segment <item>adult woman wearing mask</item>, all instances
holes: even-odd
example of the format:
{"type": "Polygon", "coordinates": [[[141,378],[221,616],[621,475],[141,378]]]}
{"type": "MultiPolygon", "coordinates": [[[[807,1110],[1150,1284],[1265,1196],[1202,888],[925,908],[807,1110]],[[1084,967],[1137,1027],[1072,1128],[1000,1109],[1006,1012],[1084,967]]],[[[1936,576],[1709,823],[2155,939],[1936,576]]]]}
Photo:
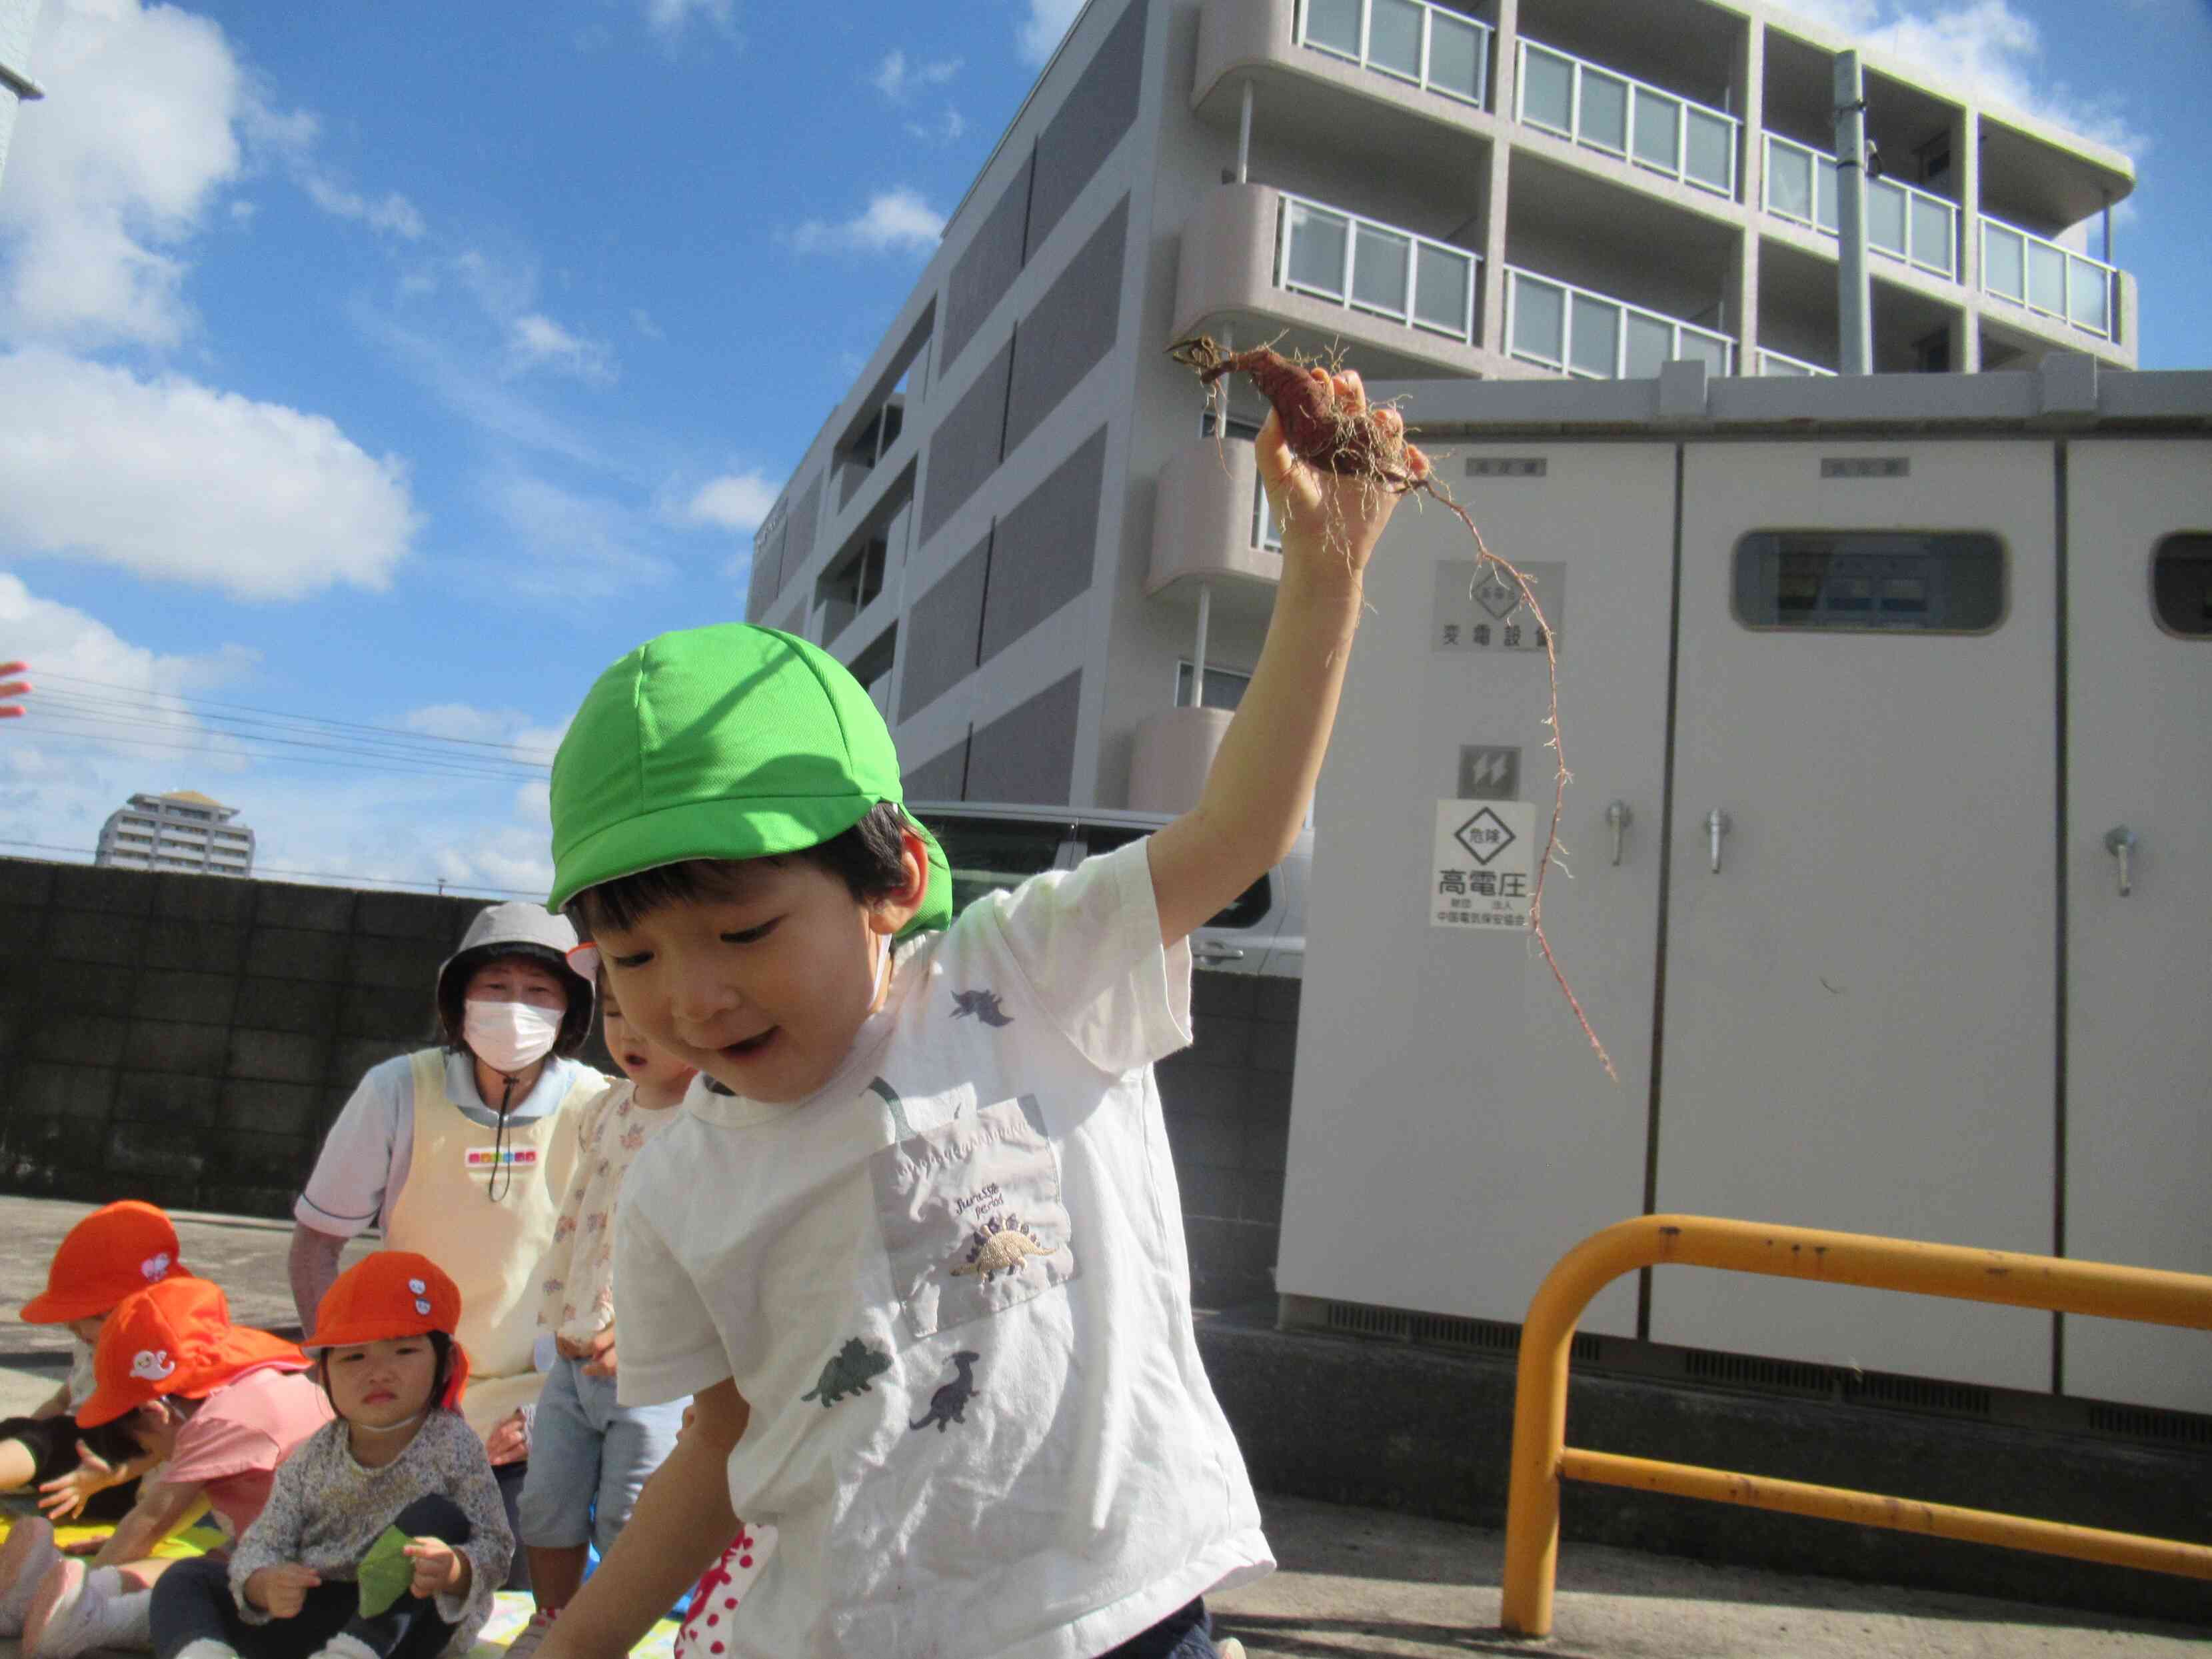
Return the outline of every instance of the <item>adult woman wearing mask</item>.
{"type": "Polygon", "coordinates": [[[541,1378],[532,1364],[538,1298],[538,1273],[575,1165],[574,1113],[613,1082],[574,1059],[592,1031],[594,988],[565,959],[577,941],[569,923],[535,904],[510,902],[481,911],[437,977],[436,1007],[445,1046],[390,1060],[369,1070],[333,1125],[297,1205],[289,1264],[294,1297],[310,1339],[314,1310],[336,1277],[346,1241],[380,1221],[386,1247],[427,1255],[457,1282],[463,1305],[458,1339],[471,1357],[471,1375],[461,1410],[488,1445],[511,1511],[528,1450],[526,1407],[535,1401],[541,1378]]]}

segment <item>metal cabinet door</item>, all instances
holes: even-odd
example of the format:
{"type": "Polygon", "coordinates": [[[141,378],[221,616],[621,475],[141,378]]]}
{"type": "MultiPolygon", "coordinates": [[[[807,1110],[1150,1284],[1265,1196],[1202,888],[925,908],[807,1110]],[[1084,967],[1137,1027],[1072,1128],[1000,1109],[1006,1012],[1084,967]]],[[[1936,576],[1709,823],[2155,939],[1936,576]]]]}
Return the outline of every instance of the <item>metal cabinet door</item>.
{"type": "MultiPolygon", "coordinates": [[[[2157,544],[2177,532],[2212,532],[2212,442],[2095,439],[2068,445],[2068,663],[2066,1254],[2133,1265],[2212,1274],[2212,635],[2171,631],[2154,618],[2151,570],[2157,544]],[[2119,895],[2118,862],[2104,839],[2121,825],[2134,832],[2129,895],[2119,895]]],[[[2069,1394],[2212,1413],[2212,1340],[2203,1334],[2101,1320],[2067,1319],[2062,1385],[2069,1394]]]]}
{"type": "MultiPolygon", "coordinates": [[[[1413,501],[1401,507],[1369,571],[1364,619],[1316,804],[1309,923],[1278,1287],[1289,1294],[1518,1322],[1548,1267],[1587,1233],[1640,1211],[1644,1165],[1674,488],[1673,445],[1602,443],[1453,447],[1445,473],[1499,553],[1546,577],[1539,601],[1558,613],[1565,740],[1574,772],[1562,835],[1573,853],[1573,879],[1556,870],[1545,894],[1547,933],[1621,1073],[1607,1079],[1525,931],[1432,924],[1439,802],[1480,808],[1462,785],[1527,805],[1540,835],[1553,800],[1545,656],[1524,636],[1509,651],[1497,616],[1485,647],[1464,633],[1447,647],[1439,611],[1470,605],[1463,576],[1438,568],[1473,564],[1474,548],[1455,517],[1413,501]],[[1620,798],[1635,811],[1620,865],[1613,865],[1605,807],[1620,798]],[[1520,463],[1512,476],[1466,476],[1484,458],[1520,463]]],[[[1601,1296],[1584,1324],[1603,1333],[1633,1331],[1633,1284],[1601,1296]]]]}
{"type": "MultiPolygon", "coordinates": [[[[1678,699],[1656,1207],[2039,1253],[2052,1246],[2055,1193],[2055,501],[2051,446],[2030,442],[1813,441],[1799,443],[1691,444],[1686,455],[1678,699]],[[1988,531],[2002,541],[2006,604],[1996,626],[1982,635],[1755,628],[1737,618],[1731,590],[1740,538],[1776,530],[1988,531]],[[1707,822],[1717,810],[1729,818],[1715,872],[1707,822]],[[1869,464],[1902,457],[1909,476],[1869,476],[1869,464]]],[[[1665,1342],[2031,1389],[2050,1386],[2049,1315],[1790,1281],[1673,1268],[1655,1274],[1651,1336],[1665,1342]]]]}

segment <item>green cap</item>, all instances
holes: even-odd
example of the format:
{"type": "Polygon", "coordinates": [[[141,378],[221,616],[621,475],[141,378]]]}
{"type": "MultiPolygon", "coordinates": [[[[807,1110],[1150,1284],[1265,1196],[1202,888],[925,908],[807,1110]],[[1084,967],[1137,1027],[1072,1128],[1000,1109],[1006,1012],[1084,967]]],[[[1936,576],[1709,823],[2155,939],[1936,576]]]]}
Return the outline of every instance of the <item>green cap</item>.
{"type": "MultiPolygon", "coordinates": [[[[740,860],[802,852],[850,829],[878,803],[903,804],[896,754],[881,714],[852,674],[815,645],[780,631],[747,624],[725,624],[665,634],[631,651],[598,678],[570,726],[553,763],[550,789],[555,880],[547,908],[558,911],[584,889],[649,869],[691,860],[740,860]]],[[[934,837],[916,824],[927,847],[930,878],[923,906],[904,933],[945,927],[951,915],[951,873],[934,837]]]]}

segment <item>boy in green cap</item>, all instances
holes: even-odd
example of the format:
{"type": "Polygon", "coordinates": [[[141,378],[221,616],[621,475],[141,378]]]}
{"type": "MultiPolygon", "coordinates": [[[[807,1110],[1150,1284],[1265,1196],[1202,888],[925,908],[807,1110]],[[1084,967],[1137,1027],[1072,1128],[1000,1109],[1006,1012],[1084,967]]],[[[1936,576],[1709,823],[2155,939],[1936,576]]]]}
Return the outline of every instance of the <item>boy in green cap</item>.
{"type": "Polygon", "coordinates": [[[1283,574],[1262,653],[1196,807],[1146,840],[973,905],[950,926],[950,876],[934,841],[902,812],[897,757],[874,705],[833,659],[789,635],[735,624],[665,635],[629,654],[597,681],[564,739],[552,772],[555,891],[635,1024],[700,1073],[678,1121],[638,1154],[617,1220],[623,1404],[696,1398],[696,1418],[603,1565],[548,1632],[538,1659],[622,1655],[714,1557],[740,1513],[780,1534],[765,1572],[713,1634],[715,1659],[800,1655],[1198,1658],[1215,1654],[1202,1598],[1273,1566],[1248,1477],[1195,1350],[1176,1188],[1152,1065],[1188,1042],[1189,933],[1284,856],[1306,816],[1361,606],[1362,574],[1395,498],[1296,461],[1271,417],[1257,455],[1285,542],[1283,574]]]}

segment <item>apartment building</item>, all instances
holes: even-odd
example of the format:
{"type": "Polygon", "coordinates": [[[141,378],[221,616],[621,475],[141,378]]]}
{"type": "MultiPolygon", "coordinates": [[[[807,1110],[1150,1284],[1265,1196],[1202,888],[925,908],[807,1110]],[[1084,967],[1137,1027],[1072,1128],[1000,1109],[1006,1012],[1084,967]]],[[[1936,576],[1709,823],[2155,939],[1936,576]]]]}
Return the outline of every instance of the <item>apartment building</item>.
{"type": "Polygon", "coordinates": [[[43,0],[0,0],[0,172],[3,172],[17,108],[21,102],[43,98],[43,90],[29,76],[28,64],[33,33],[43,0]]]}
{"type": "Polygon", "coordinates": [[[244,876],[251,874],[254,845],[253,830],[234,821],[238,810],[191,790],[159,794],[138,793],[105,822],[95,851],[96,866],[244,876]]]}
{"type": "MultiPolygon", "coordinates": [[[[746,616],[812,637],[853,666],[891,719],[914,796],[1178,811],[1193,799],[1261,640],[1280,563],[1246,443],[1264,411],[1239,392],[1221,428],[1163,348],[1189,332],[1344,356],[1371,380],[1650,377],[1668,359],[1699,359],[1713,374],[1823,375],[1838,362],[1832,62],[1844,40],[1753,0],[1091,0],[950,222],[942,244],[757,535],[746,616]]],[[[2112,262],[2111,209],[2133,185],[2129,158],[2018,111],[1986,106],[1913,66],[1866,54],[1868,126],[1883,160],[1869,204],[1875,368],[1894,374],[2025,370],[2056,348],[2135,365],[2136,288],[2112,262]]]]}

